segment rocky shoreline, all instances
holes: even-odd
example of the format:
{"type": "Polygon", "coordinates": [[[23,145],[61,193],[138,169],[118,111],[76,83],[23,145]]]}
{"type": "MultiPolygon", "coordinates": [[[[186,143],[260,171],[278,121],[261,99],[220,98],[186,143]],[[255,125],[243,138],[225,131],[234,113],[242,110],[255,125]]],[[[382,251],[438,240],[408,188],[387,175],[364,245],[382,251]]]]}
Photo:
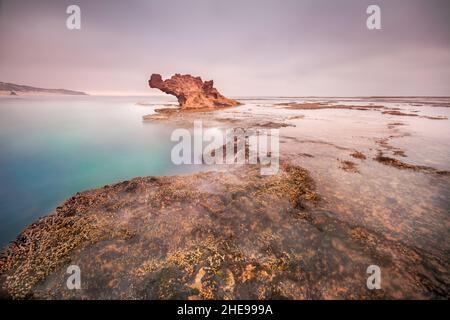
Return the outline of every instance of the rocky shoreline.
{"type": "Polygon", "coordinates": [[[332,298],[371,299],[404,297],[403,292],[411,292],[409,298],[446,298],[448,293],[445,282],[448,276],[447,262],[416,248],[386,238],[379,233],[334,219],[319,209],[320,197],[316,192],[314,183],[306,170],[288,163],[283,163],[277,176],[260,176],[257,166],[174,177],[153,177],[137,178],[101,188],[80,193],[69,199],[52,214],[37,221],[24,230],[1,257],[0,269],[3,297],[35,299],[96,299],[100,298],[131,299],[328,299],[332,298]],[[364,286],[364,267],[374,259],[386,261],[395,278],[388,280],[397,291],[368,291],[364,286]],[[84,285],[81,290],[70,291],[65,287],[66,269],[72,263],[81,267],[84,285]],[[417,265],[424,265],[436,275],[425,279],[417,265]]]}
{"type": "MultiPolygon", "coordinates": [[[[271,264],[281,264],[273,254],[283,255],[283,251],[251,259],[247,248],[241,245],[248,241],[257,241],[259,231],[267,232],[264,227],[281,218],[275,216],[275,207],[294,218],[306,214],[306,207],[318,200],[312,181],[305,170],[285,163],[281,174],[269,177],[262,177],[256,167],[243,167],[224,172],[212,172],[176,177],[153,177],[139,178],[94,190],[79,193],[67,201],[52,214],[37,221],[24,230],[2,255],[0,264],[1,284],[5,294],[14,298],[69,298],[67,289],[52,278],[64,275],[64,268],[68,263],[80,265],[91,285],[108,285],[102,289],[117,293],[123,281],[128,281],[130,286],[116,297],[159,299],[181,297],[217,298],[226,294],[226,282],[239,282],[225,277],[239,277],[243,273],[242,277],[253,278],[251,270],[253,264],[267,264],[263,271],[268,275],[273,272],[271,264]],[[109,263],[118,273],[106,283],[96,277],[109,263]],[[132,289],[144,284],[149,276],[157,285],[143,289],[140,296],[132,289]],[[209,279],[209,284],[196,289],[191,284],[200,271],[203,275],[199,281],[209,279]],[[120,252],[122,257],[108,263],[106,256],[116,256],[120,252]],[[169,281],[167,289],[161,281],[169,281]]],[[[84,298],[97,298],[90,287],[84,298]]]]}
{"type": "MultiPolygon", "coordinates": [[[[448,299],[450,282],[448,255],[435,250],[426,250],[405,240],[410,233],[407,226],[398,225],[382,212],[360,217],[353,212],[349,215],[330,199],[330,193],[323,185],[323,179],[316,181],[317,173],[306,169],[309,163],[320,162],[319,155],[325,154],[327,168],[334,160],[346,179],[339,177],[340,184],[331,184],[332,194],[340,195],[348,180],[357,181],[369,173],[367,164],[376,164],[399,173],[400,177],[425,175],[448,187],[448,174],[444,171],[422,166],[416,166],[388,157],[383,153],[401,151],[388,143],[392,136],[374,140],[374,145],[365,152],[329,142],[290,136],[288,131],[281,135],[281,143],[284,150],[279,173],[272,176],[260,176],[259,165],[232,166],[188,175],[164,177],[141,177],[96,189],[78,193],[66,201],[51,214],[40,219],[27,227],[0,256],[0,297],[17,299],[396,299],[400,298],[433,299],[448,299]],[[366,285],[366,268],[375,262],[383,267],[383,290],[367,290],[366,285]],[[69,291],[66,286],[67,268],[70,264],[79,266],[82,274],[82,289],[69,291]],[[315,146],[307,153],[298,147],[306,144],[315,146]],[[335,150],[332,161],[323,150],[335,150]],[[358,223],[358,218],[372,223],[358,223]]],[[[275,117],[270,114],[247,114],[245,110],[226,113],[170,113],[163,121],[187,125],[195,119],[204,119],[207,126],[227,127],[232,124],[244,128],[264,127],[293,129],[305,117],[301,114],[275,117]]],[[[401,122],[388,122],[387,132],[396,131],[401,122]]],[[[419,230],[426,235],[434,230],[419,230]]],[[[368,204],[359,204],[358,211],[368,204]]],[[[347,193],[343,198],[351,202],[347,193]]]]}

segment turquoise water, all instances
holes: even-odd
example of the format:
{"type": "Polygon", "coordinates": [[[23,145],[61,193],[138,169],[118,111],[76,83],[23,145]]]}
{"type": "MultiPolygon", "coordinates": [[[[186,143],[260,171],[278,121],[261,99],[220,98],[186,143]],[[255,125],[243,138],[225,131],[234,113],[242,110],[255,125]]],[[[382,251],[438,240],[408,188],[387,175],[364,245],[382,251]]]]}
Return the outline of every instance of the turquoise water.
{"type": "Polygon", "coordinates": [[[86,97],[0,97],[0,249],[15,238],[20,231],[37,218],[51,212],[65,199],[77,192],[132,178],[137,176],[158,175],[169,175],[195,170],[191,167],[174,166],[170,160],[171,143],[169,138],[172,128],[159,124],[142,122],[142,115],[151,113],[154,106],[149,105],[141,106],[135,103],[144,100],[156,105],[171,102],[171,97],[86,97]]]}

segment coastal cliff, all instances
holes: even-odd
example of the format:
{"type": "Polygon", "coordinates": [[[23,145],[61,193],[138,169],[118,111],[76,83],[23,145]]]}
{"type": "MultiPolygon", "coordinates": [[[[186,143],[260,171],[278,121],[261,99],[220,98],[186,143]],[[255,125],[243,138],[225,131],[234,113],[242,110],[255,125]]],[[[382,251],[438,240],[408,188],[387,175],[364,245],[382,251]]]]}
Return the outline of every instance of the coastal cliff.
{"type": "Polygon", "coordinates": [[[65,89],[49,89],[29,86],[25,85],[21,85],[10,83],[0,82],[0,96],[11,95],[15,96],[20,95],[88,95],[84,92],[65,89]]]}

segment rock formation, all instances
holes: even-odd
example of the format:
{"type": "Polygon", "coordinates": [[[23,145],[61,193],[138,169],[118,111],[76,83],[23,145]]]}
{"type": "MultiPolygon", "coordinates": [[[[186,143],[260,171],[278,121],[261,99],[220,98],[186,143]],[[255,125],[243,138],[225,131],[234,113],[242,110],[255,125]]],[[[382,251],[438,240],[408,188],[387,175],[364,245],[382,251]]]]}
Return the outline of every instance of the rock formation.
{"type": "Polygon", "coordinates": [[[213,80],[203,82],[200,77],[194,77],[190,75],[184,75],[176,74],[169,79],[163,80],[160,74],[152,74],[148,84],[152,88],[156,88],[168,94],[176,96],[182,110],[193,109],[213,109],[225,107],[230,107],[240,105],[238,101],[227,98],[220,94],[217,89],[213,87],[213,80]]]}

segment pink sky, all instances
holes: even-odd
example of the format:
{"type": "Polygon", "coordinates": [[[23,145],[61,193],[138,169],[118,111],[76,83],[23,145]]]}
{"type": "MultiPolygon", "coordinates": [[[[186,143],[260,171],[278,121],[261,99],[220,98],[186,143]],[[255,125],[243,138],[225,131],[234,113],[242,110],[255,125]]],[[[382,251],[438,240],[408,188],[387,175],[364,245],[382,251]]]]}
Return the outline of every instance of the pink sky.
{"type": "Polygon", "coordinates": [[[413,0],[379,1],[352,0],[340,1],[325,0],[291,1],[238,0],[216,1],[207,0],[115,1],[50,1],[0,0],[0,81],[44,87],[80,90],[93,94],[159,94],[159,90],[147,88],[147,80],[151,73],[160,73],[165,77],[175,73],[189,73],[207,79],[214,79],[216,86],[228,96],[356,96],[379,95],[450,95],[450,0],[413,0]],[[375,2],[382,9],[382,30],[369,31],[366,27],[366,7],[375,2]],[[66,9],[69,4],[78,4],[81,8],[81,30],[67,30],[65,23],[67,16],[66,9]]]}

